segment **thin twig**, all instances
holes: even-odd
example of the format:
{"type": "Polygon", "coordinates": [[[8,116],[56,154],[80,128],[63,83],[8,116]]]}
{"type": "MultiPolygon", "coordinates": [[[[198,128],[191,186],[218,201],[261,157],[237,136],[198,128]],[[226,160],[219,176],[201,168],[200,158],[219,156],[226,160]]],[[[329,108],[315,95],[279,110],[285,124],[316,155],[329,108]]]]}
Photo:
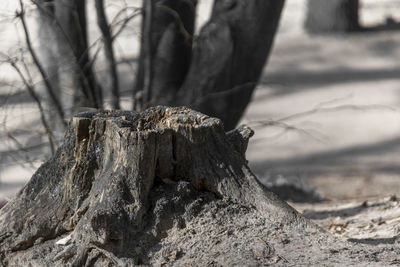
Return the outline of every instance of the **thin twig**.
{"type": "Polygon", "coordinates": [[[395,108],[388,106],[376,104],[372,105],[356,105],[349,104],[345,105],[341,105],[332,107],[317,107],[313,109],[307,111],[294,114],[278,119],[278,121],[285,121],[292,120],[311,115],[320,112],[334,112],[342,110],[355,110],[362,111],[369,110],[384,109],[393,111],[397,111],[395,108]]]}
{"type": "Polygon", "coordinates": [[[50,97],[54,104],[62,122],[64,126],[68,126],[67,125],[65,121],[65,118],[61,103],[55,94],[54,90],[51,84],[48,79],[43,67],[40,62],[32,46],[25,20],[25,15],[24,6],[22,0],[19,0],[21,9],[20,12],[16,12],[16,16],[20,18],[24,31],[27,46],[33,60],[41,75],[45,84],[45,86],[50,97]]]}
{"type": "Polygon", "coordinates": [[[398,112],[397,109],[389,106],[376,104],[374,105],[353,105],[347,104],[349,105],[342,105],[331,107],[322,107],[321,108],[319,104],[317,107],[307,111],[297,113],[274,120],[269,120],[251,121],[247,124],[254,127],[260,126],[263,127],[273,126],[282,128],[286,131],[296,131],[300,133],[308,136],[319,141],[323,141],[306,130],[296,127],[287,123],[287,121],[294,120],[311,115],[322,112],[334,112],[344,110],[354,110],[358,111],[375,110],[380,110],[384,109],[386,110],[398,112]]]}
{"type": "Polygon", "coordinates": [[[114,22],[114,21],[117,16],[117,14],[115,17],[112,23],[110,24],[115,26],[121,23],[122,22],[121,26],[116,31],[112,36],[112,39],[115,40],[120,33],[125,29],[129,22],[129,21],[133,19],[140,14],[141,14],[142,10],[142,9],[137,8],[134,12],[134,13],[129,16],[126,17],[121,21],[114,22]]]}
{"type": "MultiPolygon", "coordinates": [[[[32,164],[33,160],[32,160],[29,158],[27,149],[10,133],[6,130],[5,129],[8,138],[13,141],[16,146],[17,146],[19,150],[24,152],[23,154],[25,158],[24,162],[28,163],[29,164],[31,168],[35,169],[36,167],[32,164]]],[[[8,156],[10,156],[14,158],[15,159],[11,154],[12,153],[8,153],[8,156]]],[[[22,166],[24,165],[22,164],[21,164],[22,166]]]]}
{"type": "Polygon", "coordinates": [[[31,84],[28,82],[19,68],[15,63],[14,61],[10,61],[11,66],[15,69],[18,74],[28,90],[29,93],[36,103],[39,109],[42,123],[46,131],[49,141],[52,154],[53,155],[54,155],[56,144],[54,136],[48,124],[44,114],[44,110],[40,100],[31,84]]]}
{"type": "MultiPolygon", "coordinates": [[[[321,143],[325,143],[327,141],[323,140],[326,138],[322,133],[318,133],[321,137],[314,135],[308,131],[304,129],[294,126],[284,122],[271,120],[269,121],[265,121],[255,126],[265,127],[269,127],[272,126],[282,128],[284,131],[281,133],[275,135],[270,139],[275,139],[280,137],[283,134],[289,131],[293,131],[309,137],[321,143]]],[[[254,141],[261,139],[262,138],[257,139],[257,137],[254,141]]]]}
{"type": "MultiPolygon", "coordinates": [[[[7,137],[16,145],[17,149],[0,152],[0,158],[2,158],[2,154],[6,155],[12,158],[13,160],[13,164],[17,163],[21,165],[21,166],[25,168],[24,163],[19,163],[17,158],[15,158],[11,152],[16,152],[18,153],[22,151],[23,153],[22,154],[25,159],[24,160],[25,163],[29,163],[31,167],[34,167],[32,162],[34,161],[29,157],[28,150],[28,148],[24,146],[19,142],[17,138],[10,133],[7,128],[7,115],[6,115],[3,120],[1,124],[4,129],[4,132],[7,137]]],[[[0,161],[0,165],[4,165],[4,163],[0,161]]]]}

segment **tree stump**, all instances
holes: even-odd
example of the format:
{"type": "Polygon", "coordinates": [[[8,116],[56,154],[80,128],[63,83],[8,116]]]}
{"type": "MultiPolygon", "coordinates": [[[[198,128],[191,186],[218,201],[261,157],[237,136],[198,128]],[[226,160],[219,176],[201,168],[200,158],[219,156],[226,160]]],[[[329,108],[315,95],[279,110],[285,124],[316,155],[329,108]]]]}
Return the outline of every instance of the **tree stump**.
{"type": "Polygon", "coordinates": [[[243,126],[226,134],[221,121],[186,108],[154,107],[141,113],[118,111],[109,111],[81,113],[72,119],[63,144],[52,159],[42,165],[16,197],[0,210],[0,266],[103,266],[166,265],[213,265],[210,260],[224,265],[261,263],[273,263],[273,251],[266,241],[260,241],[261,235],[269,236],[263,229],[276,227],[318,232],[318,228],[310,223],[285,203],[264,188],[246,165],[245,152],[248,140],[254,134],[250,128],[243,126]],[[232,247],[233,239],[239,247],[232,247]],[[244,253],[237,253],[242,245],[244,253]],[[255,228],[245,228],[249,223],[255,228]],[[258,233],[248,232],[258,228],[258,233]],[[260,235],[258,239],[253,235],[260,235]]]}

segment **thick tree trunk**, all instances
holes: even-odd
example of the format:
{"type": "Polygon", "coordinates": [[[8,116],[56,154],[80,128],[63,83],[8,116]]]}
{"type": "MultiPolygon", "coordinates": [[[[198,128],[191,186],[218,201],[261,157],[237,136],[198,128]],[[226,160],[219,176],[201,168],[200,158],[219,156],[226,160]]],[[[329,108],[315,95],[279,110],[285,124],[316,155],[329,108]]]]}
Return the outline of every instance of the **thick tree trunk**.
{"type": "Polygon", "coordinates": [[[136,78],[134,93],[134,100],[137,101],[137,95],[146,87],[145,91],[149,91],[142,95],[138,102],[143,102],[143,108],[151,105],[170,102],[181,86],[188,70],[191,53],[194,28],[195,14],[197,0],[178,1],[176,0],[150,0],[143,0],[144,12],[143,11],[141,50],[136,78]],[[145,86],[145,77],[151,77],[151,81],[148,81],[145,86]],[[150,99],[144,99],[147,95],[151,95],[150,99]]]}
{"type": "MultiPolygon", "coordinates": [[[[186,236],[185,242],[195,242],[195,248],[183,247],[171,257],[168,244],[163,247],[163,237],[178,235],[178,229],[190,228],[190,224],[201,225],[195,230],[219,231],[219,220],[242,224],[244,219],[256,222],[254,227],[278,223],[281,230],[288,226],[298,230],[307,227],[318,232],[316,228],[286,204],[264,188],[247,167],[244,155],[248,140],[252,134],[251,128],[243,127],[225,134],[221,121],[185,108],[156,107],[140,113],[121,112],[83,113],[73,118],[65,138],[65,143],[58,151],[55,157],[40,167],[29,182],[15,198],[0,210],[0,265],[5,266],[66,266],[99,266],[139,264],[150,265],[160,265],[167,255],[178,265],[186,265],[177,261],[184,258],[186,264],[205,265],[210,256],[204,251],[204,261],[199,261],[192,255],[198,255],[197,246],[209,247],[211,240],[204,237],[186,236]],[[204,214],[214,213],[208,224],[204,220],[204,214]]],[[[246,244],[247,249],[262,247],[261,252],[250,254],[237,254],[237,248],[223,245],[225,252],[219,257],[229,265],[263,263],[273,263],[269,253],[265,254],[265,244],[259,244],[252,235],[236,241],[246,244]]]]}
{"type": "Polygon", "coordinates": [[[220,118],[223,122],[226,129],[231,129],[236,126],[249,102],[270,52],[278,25],[281,12],[284,4],[284,0],[256,0],[242,1],[236,0],[232,1],[216,0],[210,20],[202,30],[195,44],[189,72],[181,89],[178,101],[195,108],[208,115],[220,118]]]}
{"type": "Polygon", "coordinates": [[[305,25],[306,30],[312,33],[346,32],[355,31],[360,29],[358,11],[359,13],[359,0],[308,0],[308,4],[307,15],[305,25]]]}
{"type": "MultiPolygon", "coordinates": [[[[278,25],[284,0],[273,1],[269,0],[230,1],[220,0],[215,1],[211,18],[200,34],[192,51],[192,39],[194,25],[195,7],[197,1],[154,0],[155,10],[152,21],[154,25],[151,30],[152,42],[150,52],[153,56],[152,65],[152,84],[151,88],[152,96],[150,105],[158,104],[177,105],[187,105],[195,108],[207,114],[221,119],[227,129],[233,129],[240,119],[251,98],[253,92],[268,57],[278,25]]],[[[143,36],[136,83],[135,97],[144,86],[146,50],[145,40],[149,33],[148,28],[148,23],[142,23],[143,36]]]]}

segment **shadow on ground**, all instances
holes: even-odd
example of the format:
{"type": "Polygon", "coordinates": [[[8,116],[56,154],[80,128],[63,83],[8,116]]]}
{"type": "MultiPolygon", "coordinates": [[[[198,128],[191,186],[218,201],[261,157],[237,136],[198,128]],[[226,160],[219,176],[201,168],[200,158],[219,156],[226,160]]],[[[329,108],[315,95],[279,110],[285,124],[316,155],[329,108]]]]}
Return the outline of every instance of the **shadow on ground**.
{"type": "Polygon", "coordinates": [[[307,218],[314,220],[322,220],[331,217],[335,218],[336,217],[343,217],[341,218],[351,217],[361,213],[363,211],[367,208],[372,208],[376,207],[385,206],[385,203],[374,203],[371,205],[367,206],[366,202],[362,204],[354,207],[334,210],[320,210],[316,211],[312,210],[304,210],[303,215],[307,218]]]}
{"type": "Polygon", "coordinates": [[[364,171],[390,173],[400,173],[400,167],[396,162],[392,163],[388,160],[380,160],[381,158],[389,153],[395,155],[400,153],[400,137],[370,144],[348,147],[341,149],[333,150],[322,152],[318,152],[302,156],[298,156],[279,160],[272,160],[253,162],[250,164],[252,169],[257,173],[262,174],[268,172],[290,175],[297,174],[301,170],[309,174],[315,175],[323,173],[337,172],[341,170],[348,173],[356,164],[358,169],[361,167],[364,171]],[[362,166],[362,160],[369,158],[377,159],[374,164],[366,163],[362,166]]]}
{"type": "Polygon", "coordinates": [[[322,71],[310,71],[300,70],[272,73],[268,73],[261,78],[260,83],[262,85],[278,84],[283,86],[274,91],[272,95],[268,95],[268,97],[294,93],[296,93],[302,90],[306,90],[318,88],[325,85],[330,85],[355,82],[367,82],[393,79],[400,80],[400,68],[387,68],[365,69],[346,68],[338,65],[337,69],[334,69],[322,71]]]}
{"type": "MultiPolygon", "coordinates": [[[[400,239],[400,236],[398,235],[395,236],[387,238],[359,238],[361,239],[353,238],[349,238],[348,241],[355,243],[370,245],[377,245],[386,244],[384,245],[393,244],[398,244],[400,239]]],[[[400,262],[398,262],[399,263],[400,265],[400,262]]]]}

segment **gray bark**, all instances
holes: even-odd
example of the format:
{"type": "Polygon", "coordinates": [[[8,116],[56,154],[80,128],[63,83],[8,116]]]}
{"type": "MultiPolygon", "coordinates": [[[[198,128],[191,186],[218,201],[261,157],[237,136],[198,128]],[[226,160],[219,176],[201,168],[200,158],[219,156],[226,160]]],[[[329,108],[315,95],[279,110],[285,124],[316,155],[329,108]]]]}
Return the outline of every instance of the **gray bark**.
{"type": "Polygon", "coordinates": [[[233,129],[239,121],[249,102],[269,55],[278,25],[282,8],[284,4],[284,0],[270,1],[262,0],[234,1],[216,0],[210,20],[202,30],[195,44],[189,71],[179,92],[178,100],[208,115],[220,118],[223,122],[226,129],[233,129]]]}
{"type": "MultiPolygon", "coordinates": [[[[221,0],[215,1],[211,18],[202,30],[192,49],[195,9],[196,1],[154,0],[155,12],[153,19],[151,52],[153,56],[152,67],[151,105],[160,104],[180,106],[184,105],[192,107],[206,114],[220,118],[223,122],[226,129],[232,129],[236,126],[249,102],[267,59],[273,43],[284,1],[258,0],[241,1],[221,0]]],[[[144,41],[148,32],[148,24],[142,23],[143,35],[141,55],[138,68],[135,96],[144,87],[145,67],[144,69],[146,47],[144,41]]]]}
{"type": "MultiPolygon", "coordinates": [[[[82,113],[72,119],[63,144],[53,158],[41,166],[15,198],[0,210],[0,265],[5,266],[66,266],[104,266],[161,265],[168,257],[169,265],[207,265],[210,256],[204,251],[204,260],[199,262],[188,246],[173,252],[168,245],[162,245],[166,237],[179,236],[179,230],[201,223],[205,229],[210,231],[218,221],[237,220],[242,224],[244,219],[256,222],[254,227],[278,223],[281,229],[288,227],[295,231],[309,227],[314,233],[320,231],[286,204],[262,186],[247,166],[244,153],[252,131],[247,126],[225,134],[221,121],[185,108],[154,107],[141,113],[125,112],[82,113]],[[204,214],[215,214],[205,226],[204,214]],[[181,257],[185,258],[185,262],[179,262],[181,257]]],[[[272,263],[271,254],[265,244],[257,243],[252,235],[236,241],[246,244],[247,249],[254,249],[251,255],[238,253],[236,248],[224,245],[225,254],[220,259],[230,264],[241,264],[272,263]]],[[[211,240],[186,236],[185,242],[195,242],[197,246],[208,247],[211,240]]]]}
{"type": "Polygon", "coordinates": [[[346,32],[356,31],[360,29],[358,12],[359,8],[359,0],[308,0],[308,5],[305,26],[306,30],[312,33],[346,32]]]}

